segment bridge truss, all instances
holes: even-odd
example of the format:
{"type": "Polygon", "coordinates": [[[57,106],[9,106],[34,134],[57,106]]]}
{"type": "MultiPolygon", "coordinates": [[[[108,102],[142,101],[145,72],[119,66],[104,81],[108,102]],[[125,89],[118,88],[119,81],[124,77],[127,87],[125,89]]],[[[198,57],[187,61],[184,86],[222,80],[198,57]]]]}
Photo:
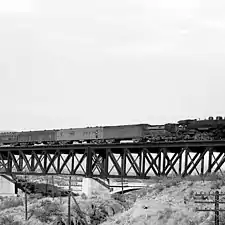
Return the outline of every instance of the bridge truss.
{"type": "Polygon", "coordinates": [[[19,147],[4,147],[0,148],[0,174],[17,175],[23,174],[42,175],[55,175],[59,174],[72,175],[78,175],[87,177],[118,178],[122,177],[142,179],[147,179],[153,176],[163,176],[178,175],[185,176],[194,174],[201,175],[217,172],[223,172],[223,167],[225,160],[225,141],[209,141],[201,142],[179,142],[167,143],[127,144],[88,145],[43,146],[19,147]]]}

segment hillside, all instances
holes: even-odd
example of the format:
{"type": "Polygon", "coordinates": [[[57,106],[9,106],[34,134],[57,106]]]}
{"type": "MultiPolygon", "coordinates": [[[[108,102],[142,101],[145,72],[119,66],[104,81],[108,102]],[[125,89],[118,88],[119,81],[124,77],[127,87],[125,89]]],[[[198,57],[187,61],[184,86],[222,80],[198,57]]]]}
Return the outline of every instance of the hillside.
{"type": "MultiPolygon", "coordinates": [[[[146,189],[142,189],[139,196],[134,204],[128,211],[118,214],[110,219],[101,225],[125,225],[154,225],[187,225],[210,225],[214,224],[214,213],[208,212],[197,212],[196,209],[197,207],[202,208],[214,208],[214,204],[200,204],[194,203],[195,199],[195,193],[206,192],[218,190],[225,192],[225,184],[223,180],[219,180],[215,177],[212,181],[195,181],[187,180],[183,181],[174,179],[170,181],[166,180],[154,185],[151,187],[146,189]]],[[[221,214],[221,224],[225,224],[225,218],[224,214],[221,214]]],[[[213,195],[208,199],[213,201],[213,195]]],[[[199,200],[203,201],[201,197],[199,200]]]]}
{"type": "MultiPolygon", "coordinates": [[[[73,200],[71,200],[71,215],[73,221],[85,218],[88,223],[92,225],[102,224],[103,225],[148,225],[146,224],[163,225],[210,225],[214,224],[214,214],[207,212],[196,212],[196,207],[214,207],[214,205],[199,205],[195,203],[194,194],[201,191],[205,192],[218,190],[225,191],[225,184],[222,177],[212,176],[203,181],[199,181],[199,178],[192,178],[183,180],[178,177],[171,179],[163,179],[156,182],[143,189],[122,195],[114,195],[110,197],[105,197],[97,195],[90,199],[88,199],[83,195],[76,198],[82,212],[79,211],[73,200]]],[[[56,224],[60,216],[66,225],[68,218],[68,198],[66,197],[61,199],[57,198],[48,198],[36,199],[28,197],[28,221],[24,222],[24,202],[22,197],[19,198],[8,198],[2,199],[0,209],[1,213],[0,220],[0,224],[21,225],[30,224],[56,224]]]]}

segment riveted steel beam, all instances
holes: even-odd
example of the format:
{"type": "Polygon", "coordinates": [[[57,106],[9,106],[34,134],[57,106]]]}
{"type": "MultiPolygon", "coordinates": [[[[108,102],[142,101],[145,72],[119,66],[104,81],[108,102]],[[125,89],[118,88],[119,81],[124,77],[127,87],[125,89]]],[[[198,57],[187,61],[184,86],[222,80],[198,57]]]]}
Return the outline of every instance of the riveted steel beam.
{"type": "Polygon", "coordinates": [[[0,174],[22,174],[26,168],[30,174],[68,174],[75,175],[77,174],[89,177],[98,176],[103,178],[115,177],[120,178],[121,176],[126,177],[132,177],[140,179],[151,177],[150,174],[157,176],[168,176],[172,172],[183,176],[190,175],[195,171],[200,175],[208,173],[222,171],[222,167],[225,163],[225,156],[224,152],[225,142],[175,142],[177,143],[132,144],[86,145],[74,145],[56,146],[0,148],[0,174]],[[207,166],[205,163],[207,153],[209,156],[207,166]],[[214,155],[217,151],[218,156],[214,155]]]}

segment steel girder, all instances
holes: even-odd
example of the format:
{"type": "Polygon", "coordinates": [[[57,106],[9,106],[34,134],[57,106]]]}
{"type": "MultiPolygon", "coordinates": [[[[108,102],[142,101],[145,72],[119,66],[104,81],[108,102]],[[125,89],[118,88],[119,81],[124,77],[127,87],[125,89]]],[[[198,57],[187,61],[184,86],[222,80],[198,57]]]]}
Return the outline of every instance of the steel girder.
{"type": "Polygon", "coordinates": [[[88,177],[115,178],[127,177],[141,179],[146,179],[155,176],[163,176],[178,175],[185,176],[194,174],[201,175],[217,172],[222,172],[225,159],[225,143],[221,142],[207,142],[203,143],[193,142],[179,143],[145,144],[125,144],[103,145],[79,145],[53,146],[1,148],[0,153],[0,174],[16,175],[17,174],[32,174],[43,175],[47,174],[55,175],[53,174],[78,175],[88,177]]]}

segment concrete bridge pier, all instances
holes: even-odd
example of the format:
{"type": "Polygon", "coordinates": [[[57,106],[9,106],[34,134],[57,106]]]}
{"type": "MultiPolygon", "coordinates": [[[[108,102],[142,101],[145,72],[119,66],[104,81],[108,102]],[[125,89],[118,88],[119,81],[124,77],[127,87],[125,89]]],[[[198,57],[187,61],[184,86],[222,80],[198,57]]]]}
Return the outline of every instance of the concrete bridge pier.
{"type": "Polygon", "coordinates": [[[15,183],[11,182],[10,179],[11,178],[7,179],[7,176],[3,177],[4,176],[0,176],[0,196],[16,196],[16,194],[17,192],[15,183]]]}
{"type": "Polygon", "coordinates": [[[83,178],[82,185],[82,193],[83,193],[89,198],[93,197],[94,196],[106,196],[104,197],[110,196],[110,189],[105,186],[101,184],[102,182],[106,183],[108,181],[104,180],[99,180],[100,182],[92,178],[83,178]]]}

